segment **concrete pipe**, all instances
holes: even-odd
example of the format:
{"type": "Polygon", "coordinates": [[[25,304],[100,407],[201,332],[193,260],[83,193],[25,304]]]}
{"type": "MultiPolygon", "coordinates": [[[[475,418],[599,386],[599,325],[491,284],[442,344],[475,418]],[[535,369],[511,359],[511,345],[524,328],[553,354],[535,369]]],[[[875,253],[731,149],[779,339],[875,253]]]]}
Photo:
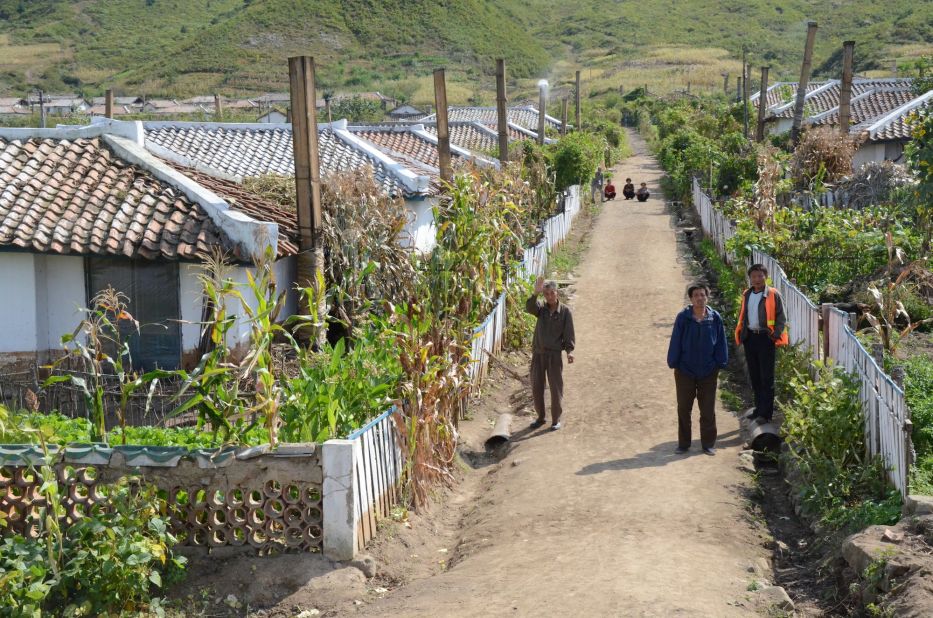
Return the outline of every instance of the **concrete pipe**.
{"type": "Polygon", "coordinates": [[[511,436],[510,431],[510,427],[512,420],[512,414],[504,413],[499,415],[494,426],[492,435],[485,441],[485,447],[489,452],[509,442],[511,436]]]}
{"type": "Polygon", "coordinates": [[[779,433],[779,429],[774,423],[762,423],[752,425],[749,443],[754,451],[759,452],[770,452],[775,453],[779,452],[782,440],[779,433]]]}

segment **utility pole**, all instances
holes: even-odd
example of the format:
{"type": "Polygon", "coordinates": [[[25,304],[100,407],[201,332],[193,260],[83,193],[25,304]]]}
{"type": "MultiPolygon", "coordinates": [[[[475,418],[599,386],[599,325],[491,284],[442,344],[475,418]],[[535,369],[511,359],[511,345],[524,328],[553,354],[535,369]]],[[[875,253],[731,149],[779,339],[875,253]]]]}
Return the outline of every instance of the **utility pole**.
{"type": "Polygon", "coordinates": [[[437,109],[436,116],[436,123],[438,142],[438,152],[440,176],[444,182],[452,182],[451,156],[448,120],[448,108],[446,91],[445,70],[442,68],[434,70],[435,105],[437,109]]]}
{"type": "Polygon", "coordinates": [[[768,81],[769,67],[764,65],[761,69],[761,80],[758,103],[758,110],[756,132],[756,141],[763,142],[765,134],[765,125],[767,106],[767,99],[768,81]]]}
{"type": "Polygon", "coordinates": [[[839,129],[843,136],[848,136],[851,113],[851,96],[853,75],[854,41],[845,41],[843,44],[843,64],[842,79],[840,88],[839,111],[839,129]]]}
{"type": "Polygon", "coordinates": [[[801,69],[800,78],[798,82],[791,134],[792,143],[796,145],[799,141],[803,118],[805,101],[811,69],[813,47],[816,35],[817,25],[816,21],[809,21],[807,32],[803,59],[801,69]]]}
{"type": "Polygon", "coordinates": [[[322,237],[322,214],[320,166],[316,112],[315,73],[314,59],[309,56],[289,57],[290,96],[295,169],[296,199],[300,251],[297,257],[297,282],[299,287],[312,291],[307,310],[309,315],[314,316],[317,329],[312,343],[321,348],[326,340],[326,312],[324,281],[324,257],[322,237]]]}
{"type": "Polygon", "coordinates": [[[107,89],[105,97],[105,117],[109,119],[113,118],[114,97],[112,89],[107,89]]]}
{"type": "Polygon", "coordinates": [[[581,131],[581,71],[577,70],[575,74],[575,131],[581,131]]]}
{"type": "Polygon", "coordinates": [[[500,162],[504,164],[508,162],[509,158],[508,122],[507,109],[506,75],[504,59],[496,59],[497,110],[497,123],[498,135],[499,157],[500,162]]]}

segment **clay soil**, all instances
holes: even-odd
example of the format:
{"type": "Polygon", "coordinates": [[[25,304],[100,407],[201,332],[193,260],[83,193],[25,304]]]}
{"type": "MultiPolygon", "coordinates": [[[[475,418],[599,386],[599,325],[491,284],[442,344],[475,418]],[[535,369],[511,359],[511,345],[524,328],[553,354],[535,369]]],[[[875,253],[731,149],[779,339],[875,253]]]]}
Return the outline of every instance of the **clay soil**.
{"type": "MultiPolygon", "coordinates": [[[[485,396],[471,408],[473,418],[461,424],[463,461],[453,488],[439,488],[432,506],[420,514],[397,513],[396,521],[387,520],[378,539],[369,549],[380,567],[376,577],[365,581],[316,555],[285,564],[275,557],[257,568],[293,581],[248,606],[257,615],[349,615],[372,616],[745,616],[765,611],[756,606],[753,580],[768,579],[773,543],[767,524],[753,514],[746,497],[755,491],[751,477],[740,469],[741,436],[738,419],[720,404],[717,409],[719,440],[716,456],[701,454],[695,418],[693,447],[688,455],[676,456],[676,414],[672,372],[666,367],[666,350],[675,314],[684,307],[689,264],[679,255],[673,223],[658,185],[662,172],[635,133],[629,134],[636,153],[613,170],[617,185],[627,177],[650,186],[654,195],[646,204],[618,199],[604,204],[585,241],[588,246],[575,272],[569,301],[574,311],[577,337],[576,364],[565,366],[565,428],[556,432],[527,429],[531,414],[521,403],[527,387],[503,371],[494,371],[484,386],[485,396]],[[488,454],[481,447],[497,414],[516,411],[513,440],[507,452],[488,454]]],[[[212,589],[205,615],[225,613],[217,599],[231,591],[245,602],[256,588],[250,568],[231,565],[214,575],[193,572],[190,579],[212,589]]],[[[525,374],[528,357],[515,352],[504,360],[525,374]]],[[[258,588],[271,588],[274,578],[264,578],[258,588]]]]}

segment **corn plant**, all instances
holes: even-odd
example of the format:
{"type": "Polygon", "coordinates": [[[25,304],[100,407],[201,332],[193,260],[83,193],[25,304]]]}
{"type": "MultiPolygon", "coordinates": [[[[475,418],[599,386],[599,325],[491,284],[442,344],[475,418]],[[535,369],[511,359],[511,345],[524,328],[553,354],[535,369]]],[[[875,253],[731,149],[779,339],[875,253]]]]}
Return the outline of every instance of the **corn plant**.
{"type": "Polygon", "coordinates": [[[119,391],[119,399],[116,411],[123,444],[126,444],[126,414],[131,398],[136,391],[147,384],[151,385],[150,395],[160,378],[170,373],[157,370],[143,374],[133,371],[129,342],[124,333],[124,326],[128,326],[132,332],[139,333],[139,324],[127,309],[127,296],[109,286],[92,299],[90,308],[84,310],[87,315],[73,332],[62,337],[61,341],[66,354],[52,364],[51,369],[61,365],[71,358],[78,358],[85,367],[87,378],[73,374],[52,376],[45,381],[44,386],[67,381],[80,388],[84,395],[91,423],[91,433],[89,437],[92,442],[107,442],[106,421],[106,388],[108,375],[115,376],[119,391]]]}

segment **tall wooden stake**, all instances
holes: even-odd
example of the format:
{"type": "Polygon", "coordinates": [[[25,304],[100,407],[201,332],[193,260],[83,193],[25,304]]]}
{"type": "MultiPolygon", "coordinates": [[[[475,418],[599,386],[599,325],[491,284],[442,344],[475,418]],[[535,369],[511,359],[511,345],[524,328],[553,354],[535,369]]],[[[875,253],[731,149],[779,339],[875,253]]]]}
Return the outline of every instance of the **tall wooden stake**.
{"type": "Polygon", "coordinates": [[[728,96],[729,92],[729,73],[723,73],[724,83],[723,81],[724,94],[728,96]]]}
{"type": "Polygon", "coordinates": [[[575,130],[577,131],[581,130],[581,71],[577,70],[575,74],[575,130]]]}
{"type": "Polygon", "coordinates": [[[742,87],[743,77],[738,75],[736,83],[736,102],[740,102],[742,94],[742,87]]]}
{"type": "Polygon", "coordinates": [[[767,106],[767,99],[768,81],[769,67],[764,65],[761,69],[761,80],[758,104],[758,110],[756,132],[756,141],[763,142],[765,134],[765,125],[767,106]]]}
{"type": "Polygon", "coordinates": [[[112,119],[113,117],[114,97],[112,89],[107,89],[105,99],[105,117],[112,119]]]}
{"type": "Polygon", "coordinates": [[[499,159],[503,164],[509,161],[509,150],[507,104],[506,81],[505,64],[504,59],[496,59],[497,110],[497,119],[499,159]]]}
{"type": "Polygon", "coordinates": [[[564,97],[562,100],[561,113],[561,126],[560,133],[562,136],[566,135],[567,129],[568,107],[568,98],[564,97]]]}
{"type": "Polygon", "coordinates": [[[749,72],[746,55],[747,55],[747,48],[743,46],[742,54],[743,76],[742,101],[743,107],[743,121],[744,133],[746,140],[749,136],[749,112],[748,108],[749,88],[749,72]]]}
{"type": "Polygon", "coordinates": [[[218,94],[214,94],[214,102],[215,120],[219,121],[221,119],[223,112],[223,106],[221,96],[218,94]]]}
{"type": "Polygon", "coordinates": [[[843,64],[842,79],[840,88],[839,111],[839,129],[843,136],[848,136],[851,114],[851,97],[853,74],[854,41],[845,41],[843,44],[843,64]]]}
{"type": "Polygon", "coordinates": [[[445,69],[435,69],[434,74],[435,104],[437,110],[436,114],[439,166],[441,179],[447,182],[452,182],[451,156],[448,121],[448,109],[446,92],[445,69]]]}
{"type": "Polygon", "coordinates": [[[547,104],[547,85],[539,85],[539,104],[537,130],[537,141],[539,145],[543,145],[545,138],[545,129],[546,125],[545,120],[547,104]]]}
{"type": "Polygon", "coordinates": [[[803,60],[801,67],[800,77],[798,82],[791,134],[791,139],[794,145],[798,143],[800,135],[803,118],[805,101],[811,69],[813,48],[817,29],[817,23],[811,20],[808,24],[803,60]]]}
{"type": "MultiPolygon", "coordinates": [[[[324,276],[323,272],[324,260],[322,237],[322,216],[320,166],[316,112],[315,75],[314,59],[309,56],[289,57],[290,96],[295,167],[296,200],[300,250],[297,261],[297,282],[300,287],[312,291],[307,310],[317,324],[325,324],[325,291],[323,287],[324,276]]],[[[316,329],[313,343],[320,347],[326,342],[326,329],[322,326],[316,329]]]]}

